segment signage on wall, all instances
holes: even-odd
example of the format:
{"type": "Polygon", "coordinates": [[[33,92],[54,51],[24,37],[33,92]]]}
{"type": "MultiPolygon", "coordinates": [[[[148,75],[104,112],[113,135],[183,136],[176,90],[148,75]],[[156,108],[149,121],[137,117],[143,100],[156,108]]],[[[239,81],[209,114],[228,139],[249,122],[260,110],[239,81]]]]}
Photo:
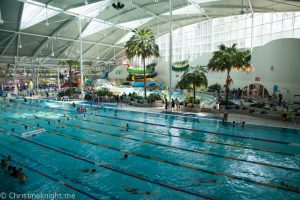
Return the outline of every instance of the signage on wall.
{"type": "Polygon", "coordinates": [[[255,81],[260,81],[260,77],[255,77],[255,81]]]}

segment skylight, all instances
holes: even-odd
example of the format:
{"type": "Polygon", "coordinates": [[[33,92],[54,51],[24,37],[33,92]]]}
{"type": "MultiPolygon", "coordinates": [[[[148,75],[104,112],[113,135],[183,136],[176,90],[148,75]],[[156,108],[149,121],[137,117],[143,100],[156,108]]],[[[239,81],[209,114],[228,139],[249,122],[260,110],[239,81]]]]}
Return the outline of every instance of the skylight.
{"type": "MultiPolygon", "coordinates": [[[[180,15],[195,14],[199,14],[201,13],[199,9],[200,8],[198,8],[194,5],[190,5],[188,6],[174,10],[172,13],[172,15],[180,15]]],[[[165,15],[170,15],[170,12],[166,12],[168,13],[162,14],[165,15]]]]}
{"type": "Polygon", "coordinates": [[[95,3],[89,4],[82,6],[74,8],[68,10],[68,12],[70,12],[84,16],[90,17],[92,18],[96,17],[113,1],[111,0],[104,0],[95,3]]]}
{"type": "Polygon", "coordinates": [[[122,44],[128,41],[128,40],[135,34],[131,31],[128,33],[115,44],[122,44]]]}
{"type": "Polygon", "coordinates": [[[134,29],[137,28],[142,25],[152,20],[155,17],[148,17],[150,18],[139,19],[141,20],[136,20],[132,21],[119,24],[120,26],[125,27],[130,29],[134,29]]]}
{"type": "Polygon", "coordinates": [[[97,32],[99,32],[108,28],[112,26],[110,25],[96,21],[92,21],[84,31],[83,30],[82,37],[86,37],[93,34],[97,32]]]}
{"type": "Polygon", "coordinates": [[[22,14],[20,28],[21,30],[32,26],[47,19],[48,18],[50,18],[60,13],[59,9],[51,6],[48,6],[49,9],[46,9],[45,5],[37,2],[33,2],[32,0],[27,0],[24,4],[23,12],[22,14]],[[57,9],[55,10],[51,9],[53,8],[57,9]]]}
{"type": "Polygon", "coordinates": [[[191,0],[194,2],[199,4],[204,3],[211,2],[218,1],[220,0],[191,0]]]}

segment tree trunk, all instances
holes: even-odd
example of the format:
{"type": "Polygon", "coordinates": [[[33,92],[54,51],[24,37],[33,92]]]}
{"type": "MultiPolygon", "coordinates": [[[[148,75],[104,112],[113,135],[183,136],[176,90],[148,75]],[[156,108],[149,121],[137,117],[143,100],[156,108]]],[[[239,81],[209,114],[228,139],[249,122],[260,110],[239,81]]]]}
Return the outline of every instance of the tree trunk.
{"type": "Polygon", "coordinates": [[[226,108],[227,108],[229,101],[228,103],[229,97],[229,79],[230,75],[229,77],[230,71],[231,70],[227,70],[226,86],[226,108]]]}
{"type": "Polygon", "coordinates": [[[196,92],[195,79],[195,71],[194,73],[193,86],[193,90],[194,102],[195,104],[196,98],[196,92]]]}
{"type": "Polygon", "coordinates": [[[146,70],[145,61],[145,57],[142,57],[143,61],[144,73],[144,95],[145,101],[147,96],[146,93],[146,70]]]}

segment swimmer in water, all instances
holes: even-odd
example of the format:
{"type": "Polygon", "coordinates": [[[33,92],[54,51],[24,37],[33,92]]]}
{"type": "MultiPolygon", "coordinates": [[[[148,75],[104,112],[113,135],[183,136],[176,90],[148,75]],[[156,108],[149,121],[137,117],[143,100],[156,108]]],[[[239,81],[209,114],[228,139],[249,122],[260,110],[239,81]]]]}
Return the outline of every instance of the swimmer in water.
{"type": "Polygon", "coordinates": [[[18,179],[22,182],[26,182],[28,179],[28,177],[26,175],[22,170],[22,168],[19,168],[18,171],[17,175],[18,179]]]}
{"type": "Polygon", "coordinates": [[[128,154],[125,153],[123,157],[119,159],[123,160],[126,160],[128,158],[128,154]]]}
{"type": "Polygon", "coordinates": [[[132,194],[140,194],[145,195],[149,195],[152,193],[149,191],[142,191],[127,185],[123,185],[123,189],[127,192],[131,193],[132,194]]]}
{"type": "Polygon", "coordinates": [[[114,113],[114,116],[117,117],[117,109],[114,113]]]}
{"type": "Polygon", "coordinates": [[[4,159],[2,159],[1,162],[1,168],[3,169],[7,168],[8,164],[6,160],[4,159]]]}
{"type": "Polygon", "coordinates": [[[200,178],[198,179],[191,184],[190,187],[193,186],[198,186],[204,184],[216,184],[217,182],[217,180],[215,179],[204,178],[200,178]]]}
{"type": "Polygon", "coordinates": [[[126,130],[127,132],[129,128],[129,124],[126,124],[126,130]]]}
{"type": "Polygon", "coordinates": [[[80,171],[86,173],[95,173],[96,171],[96,169],[93,169],[81,168],[80,171]]]}

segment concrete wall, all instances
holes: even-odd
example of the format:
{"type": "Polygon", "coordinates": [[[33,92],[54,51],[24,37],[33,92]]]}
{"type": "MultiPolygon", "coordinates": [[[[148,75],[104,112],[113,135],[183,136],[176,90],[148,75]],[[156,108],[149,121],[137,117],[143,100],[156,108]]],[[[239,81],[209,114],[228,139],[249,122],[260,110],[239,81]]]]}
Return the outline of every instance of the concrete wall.
{"type": "MultiPolygon", "coordinates": [[[[266,87],[270,94],[273,94],[274,85],[278,85],[284,97],[288,101],[294,101],[294,95],[300,95],[300,39],[290,38],[284,39],[274,40],[261,47],[254,48],[251,62],[255,68],[255,71],[249,73],[232,71],[231,74],[233,81],[231,88],[242,88],[252,83],[259,83],[266,87]],[[260,81],[255,81],[256,76],[260,78],[260,81]]],[[[169,66],[167,62],[158,63],[157,72],[158,70],[158,78],[163,81],[169,86],[169,66]]],[[[207,76],[209,85],[216,83],[223,85],[225,84],[226,74],[224,73],[219,73],[209,72],[207,76]]],[[[200,64],[206,66],[212,55],[213,54],[207,53],[190,62],[192,66],[200,64]]],[[[172,87],[174,87],[183,73],[177,73],[172,71],[172,87]]]]}

